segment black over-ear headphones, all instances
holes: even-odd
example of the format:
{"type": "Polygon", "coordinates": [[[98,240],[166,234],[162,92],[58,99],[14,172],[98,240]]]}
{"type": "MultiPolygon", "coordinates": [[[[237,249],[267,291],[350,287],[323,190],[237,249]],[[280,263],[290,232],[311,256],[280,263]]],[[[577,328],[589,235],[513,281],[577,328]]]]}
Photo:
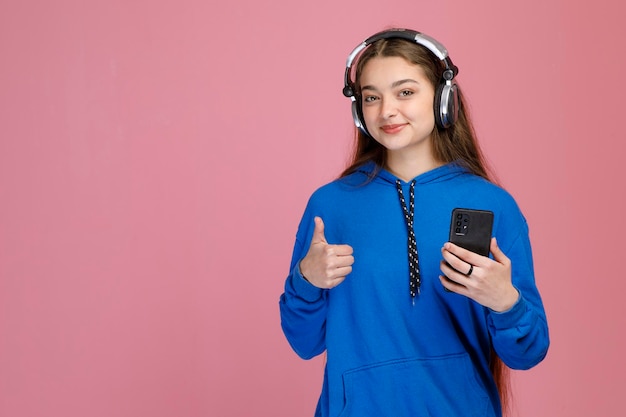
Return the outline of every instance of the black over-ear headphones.
{"type": "Polygon", "coordinates": [[[458,111],[458,96],[457,85],[453,78],[458,74],[458,69],[452,62],[445,47],[433,38],[419,32],[407,29],[393,29],[380,32],[371,36],[353,50],[348,57],[346,67],[343,94],[352,100],[352,113],[355,124],[364,134],[371,136],[366,128],[362,113],[361,99],[351,78],[353,64],[358,55],[368,46],[381,39],[400,38],[414,42],[425,47],[444,63],[445,67],[441,80],[436,89],[434,101],[434,112],[436,125],[441,129],[445,129],[453,125],[457,119],[458,111]]]}

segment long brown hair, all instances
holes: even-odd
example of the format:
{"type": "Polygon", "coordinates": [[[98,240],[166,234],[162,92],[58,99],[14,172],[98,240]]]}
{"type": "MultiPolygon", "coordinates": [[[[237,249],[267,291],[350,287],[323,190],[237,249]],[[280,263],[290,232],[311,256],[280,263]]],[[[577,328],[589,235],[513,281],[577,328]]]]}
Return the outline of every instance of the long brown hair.
{"type": "MultiPolygon", "coordinates": [[[[458,111],[458,118],[452,126],[446,129],[435,127],[431,135],[433,146],[433,155],[437,161],[444,163],[456,162],[466,167],[470,172],[491,182],[497,183],[494,173],[487,163],[478,143],[470,117],[466,101],[459,87],[457,87],[459,96],[458,111]]],[[[376,41],[364,50],[357,62],[354,80],[357,94],[357,105],[360,105],[360,77],[367,62],[376,57],[400,57],[413,64],[420,66],[435,89],[441,80],[445,66],[434,54],[424,47],[416,43],[400,38],[389,38],[376,41]]],[[[377,167],[384,167],[387,155],[386,149],[372,138],[356,128],[356,137],[355,144],[351,158],[347,168],[341,173],[340,177],[346,176],[354,172],[361,166],[370,161],[375,162],[377,167]]],[[[498,356],[492,346],[489,367],[499,392],[503,413],[507,413],[510,400],[510,386],[509,369],[498,356]]]]}

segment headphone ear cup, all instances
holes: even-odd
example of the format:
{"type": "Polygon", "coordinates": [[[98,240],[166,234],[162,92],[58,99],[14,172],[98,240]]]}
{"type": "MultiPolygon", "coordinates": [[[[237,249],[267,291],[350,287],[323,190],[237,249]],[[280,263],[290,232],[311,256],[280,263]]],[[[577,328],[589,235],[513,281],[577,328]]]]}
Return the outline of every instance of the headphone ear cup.
{"type": "Polygon", "coordinates": [[[361,100],[360,96],[356,95],[351,97],[352,101],[352,113],[355,126],[361,130],[361,132],[368,136],[370,136],[367,130],[363,116],[361,104],[361,100]]]}
{"type": "Polygon", "coordinates": [[[446,85],[443,83],[439,83],[436,90],[434,97],[434,103],[433,107],[435,119],[436,126],[440,129],[445,129],[446,127],[444,124],[442,115],[441,106],[443,89],[446,85]]]}
{"type": "Polygon", "coordinates": [[[454,81],[446,80],[438,85],[434,100],[434,107],[435,121],[438,127],[442,129],[445,129],[451,126],[456,122],[458,115],[458,94],[457,85],[454,81]]]}

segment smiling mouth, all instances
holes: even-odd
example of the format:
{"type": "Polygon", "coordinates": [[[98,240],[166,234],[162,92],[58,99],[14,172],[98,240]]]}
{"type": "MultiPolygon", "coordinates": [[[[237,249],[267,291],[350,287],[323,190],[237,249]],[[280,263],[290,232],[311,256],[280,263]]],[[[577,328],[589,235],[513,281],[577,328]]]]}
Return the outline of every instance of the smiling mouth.
{"type": "Polygon", "coordinates": [[[386,133],[396,133],[400,131],[406,125],[404,124],[394,124],[392,125],[385,125],[380,128],[382,130],[386,133]]]}

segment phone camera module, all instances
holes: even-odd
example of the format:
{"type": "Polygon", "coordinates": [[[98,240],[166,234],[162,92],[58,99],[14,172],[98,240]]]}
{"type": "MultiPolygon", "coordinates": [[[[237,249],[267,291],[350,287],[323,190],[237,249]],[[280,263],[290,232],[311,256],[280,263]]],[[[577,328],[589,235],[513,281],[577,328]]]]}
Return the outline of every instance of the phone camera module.
{"type": "Polygon", "coordinates": [[[455,233],[458,235],[466,235],[468,231],[469,223],[469,216],[465,213],[459,213],[456,215],[455,228],[455,233]]]}

